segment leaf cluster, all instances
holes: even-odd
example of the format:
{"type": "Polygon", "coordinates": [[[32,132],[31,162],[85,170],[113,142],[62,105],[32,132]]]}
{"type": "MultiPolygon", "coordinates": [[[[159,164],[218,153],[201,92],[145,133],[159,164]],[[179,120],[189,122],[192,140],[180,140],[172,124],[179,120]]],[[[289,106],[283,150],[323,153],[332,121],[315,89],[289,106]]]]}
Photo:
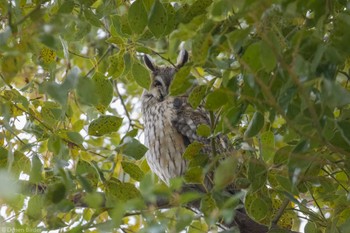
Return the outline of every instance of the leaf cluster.
{"type": "MultiPolygon", "coordinates": [[[[78,232],[85,230],[109,231],[156,232],[175,231],[202,232],[221,227],[216,222],[231,223],[239,203],[239,195],[227,197],[222,192],[228,184],[247,191],[245,208],[253,219],[270,227],[273,233],[275,225],[287,229],[299,230],[300,221],[307,222],[304,231],[308,233],[350,232],[349,190],[350,162],[350,88],[348,84],[350,76],[350,30],[349,0],[321,0],[317,1],[289,0],[187,0],[176,1],[158,0],[88,0],[28,1],[0,1],[0,204],[3,208],[0,224],[14,229],[51,230],[57,229],[78,232]],[[190,62],[177,75],[171,87],[171,95],[189,94],[189,102],[193,108],[202,106],[212,113],[212,125],[200,125],[196,133],[210,139],[218,135],[227,135],[236,152],[221,162],[214,172],[214,189],[205,194],[178,193],[183,181],[176,178],[168,188],[151,174],[144,158],[147,148],[142,143],[142,124],[139,100],[143,90],[149,88],[151,81],[149,73],[140,60],[140,55],[145,53],[154,57],[157,63],[172,66],[180,44],[190,52],[190,62]],[[203,216],[197,216],[182,205],[199,198],[203,216]],[[172,208],[157,206],[157,197],[171,199],[172,208]],[[190,90],[193,80],[199,84],[190,90]]],[[[202,145],[190,145],[185,156],[194,166],[184,179],[195,183],[202,183],[205,158],[198,155],[202,145]]]]}

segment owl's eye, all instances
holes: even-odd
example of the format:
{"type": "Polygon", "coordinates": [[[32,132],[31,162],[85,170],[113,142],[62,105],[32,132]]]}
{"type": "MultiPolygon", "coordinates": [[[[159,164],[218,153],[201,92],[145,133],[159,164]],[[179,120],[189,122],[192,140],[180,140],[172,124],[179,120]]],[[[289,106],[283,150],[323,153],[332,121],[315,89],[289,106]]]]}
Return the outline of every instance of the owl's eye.
{"type": "Polygon", "coordinates": [[[162,83],[160,81],[156,80],[155,80],[153,85],[155,86],[153,87],[158,87],[162,86],[162,83]]]}

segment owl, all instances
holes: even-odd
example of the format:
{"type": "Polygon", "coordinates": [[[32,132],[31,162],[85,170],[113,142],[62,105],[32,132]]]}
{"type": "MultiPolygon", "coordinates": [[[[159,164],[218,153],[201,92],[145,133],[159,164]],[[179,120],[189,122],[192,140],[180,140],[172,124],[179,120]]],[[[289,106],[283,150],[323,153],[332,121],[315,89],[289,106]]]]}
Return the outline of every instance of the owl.
{"type": "MultiPolygon", "coordinates": [[[[197,134],[197,126],[204,124],[210,126],[211,124],[210,115],[204,108],[200,107],[194,110],[188,102],[188,95],[174,96],[169,96],[169,89],[176,71],[186,64],[189,56],[187,51],[182,50],[178,56],[176,65],[170,66],[157,66],[148,55],[144,55],[144,62],[151,72],[152,82],[149,90],[145,90],[142,96],[142,112],[144,123],[144,130],[145,144],[149,149],[146,155],[147,161],[152,171],[162,180],[168,184],[171,178],[183,176],[188,167],[188,161],[182,157],[188,145],[196,141],[203,144],[202,152],[206,154],[213,154],[211,142],[208,138],[202,137],[197,134]]],[[[216,142],[219,154],[228,147],[227,140],[223,140],[222,137],[216,137],[216,142]]],[[[210,179],[205,182],[211,182],[210,179]]]]}
{"type": "MultiPolygon", "coordinates": [[[[182,157],[187,147],[192,143],[196,141],[203,145],[202,150],[203,155],[209,155],[209,164],[220,160],[220,158],[213,158],[217,155],[223,156],[232,154],[232,148],[226,136],[219,136],[210,139],[197,135],[197,126],[204,124],[212,127],[212,120],[208,111],[201,107],[194,109],[188,102],[188,95],[174,96],[169,95],[169,89],[175,74],[187,61],[189,56],[186,50],[182,50],[177,59],[177,63],[172,66],[157,66],[148,55],[144,55],[144,62],[151,72],[152,81],[149,90],[145,90],[142,95],[142,111],[144,123],[144,130],[145,144],[149,149],[146,154],[147,161],[152,171],[168,185],[172,178],[183,176],[191,163],[182,157]]],[[[267,227],[259,224],[254,221],[246,214],[245,209],[242,207],[236,210],[234,220],[226,226],[228,227],[237,226],[241,233],[265,233],[268,231],[267,227]]],[[[209,169],[203,181],[203,185],[193,184],[186,184],[187,188],[194,189],[198,191],[209,191],[213,186],[213,171],[209,169]]],[[[237,192],[234,186],[229,186],[224,190],[228,193],[233,194],[237,192]]]]}

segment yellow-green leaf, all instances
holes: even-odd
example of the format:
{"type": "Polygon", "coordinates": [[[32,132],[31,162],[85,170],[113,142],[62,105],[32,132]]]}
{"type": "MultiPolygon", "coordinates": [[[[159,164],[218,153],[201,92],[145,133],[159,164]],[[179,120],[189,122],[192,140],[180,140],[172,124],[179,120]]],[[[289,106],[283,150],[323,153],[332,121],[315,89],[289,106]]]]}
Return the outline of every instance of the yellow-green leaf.
{"type": "Polygon", "coordinates": [[[137,61],[136,60],[133,64],[132,69],[132,74],[134,78],[134,79],[138,85],[146,89],[149,89],[151,82],[150,75],[147,69],[137,61]]]}
{"type": "Polygon", "coordinates": [[[26,214],[32,219],[37,220],[41,220],[42,216],[43,205],[44,203],[43,196],[39,195],[35,195],[31,197],[28,203],[28,205],[26,209],[26,214]]]}
{"type": "Polygon", "coordinates": [[[135,164],[130,162],[122,161],[121,164],[123,168],[124,171],[130,175],[130,177],[134,179],[134,180],[141,181],[143,179],[144,175],[143,171],[140,168],[140,167],[135,164]]]}
{"type": "Polygon", "coordinates": [[[174,96],[179,95],[185,92],[186,92],[187,89],[190,88],[193,83],[193,81],[194,77],[190,76],[189,76],[191,68],[190,66],[184,66],[186,67],[182,67],[175,75],[173,80],[170,85],[170,95],[174,96]]]}
{"type": "Polygon", "coordinates": [[[211,132],[210,126],[205,124],[202,124],[198,125],[196,132],[199,136],[205,137],[208,138],[210,136],[211,132]]]}
{"type": "Polygon", "coordinates": [[[146,26],[148,18],[146,10],[142,0],[137,0],[133,2],[128,11],[128,19],[131,30],[136,34],[141,34],[146,26]]]}
{"type": "Polygon", "coordinates": [[[209,110],[215,110],[227,103],[228,98],[226,94],[223,90],[219,89],[217,90],[215,90],[209,94],[208,95],[206,99],[205,107],[209,110]]]}
{"type": "Polygon", "coordinates": [[[207,86],[203,85],[199,85],[201,86],[196,86],[192,91],[189,96],[188,101],[191,104],[192,108],[196,109],[199,106],[205,95],[206,94],[207,86]]]}
{"type": "Polygon", "coordinates": [[[104,115],[106,116],[101,116],[97,119],[91,122],[88,128],[88,134],[94,136],[102,136],[106,134],[109,134],[118,130],[122,123],[122,118],[114,116],[110,116],[104,115]]]}
{"type": "Polygon", "coordinates": [[[95,106],[100,112],[104,113],[105,111],[108,107],[113,97],[113,87],[111,81],[106,78],[103,74],[96,72],[92,79],[95,85],[95,90],[98,97],[98,101],[95,105],[95,106]]]}
{"type": "Polygon", "coordinates": [[[154,36],[158,38],[162,36],[165,31],[165,30],[167,27],[167,21],[168,23],[167,16],[167,12],[163,5],[159,0],[155,0],[150,13],[148,23],[148,27],[150,30],[154,35],[154,36]]]}
{"type": "Polygon", "coordinates": [[[260,198],[254,198],[250,207],[249,213],[255,220],[259,222],[259,221],[263,220],[266,216],[269,210],[267,203],[264,200],[260,198]]]}
{"type": "Polygon", "coordinates": [[[269,131],[265,131],[267,132],[263,132],[260,137],[261,141],[261,152],[262,158],[266,161],[268,161],[272,159],[274,155],[275,151],[275,140],[273,132],[269,131]]]}
{"type": "Polygon", "coordinates": [[[235,158],[231,156],[226,159],[220,162],[219,166],[215,169],[214,178],[215,190],[220,190],[224,188],[228,185],[232,183],[236,177],[236,171],[238,163],[236,158],[235,158]]]}
{"type": "Polygon", "coordinates": [[[203,183],[204,177],[204,175],[203,168],[198,166],[196,167],[191,167],[188,169],[187,170],[184,176],[186,183],[199,184],[203,183]]]}
{"type": "Polygon", "coordinates": [[[258,111],[256,112],[255,112],[251,120],[248,125],[247,129],[244,134],[245,138],[249,138],[254,136],[258,134],[263,127],[264,125],[264,118],[263,114],[258,111]]]}
{"type": "Polygon", "coordinates": [[[142,158],[147,151],[149,149],[146,147],[136,139],[128,137],[129,138],[124,139],[124,144],[122,147],[122,153],[127,156],[135,159],[138,160],[142,158]]]}
{"type": "Polygon", "coordinates": [[[265,185],[267,178],[267,170],[264,162],[261,160],[255,158],[251,158],[249,161],[248,166],[248,179],[249,179],[251,183],[251,187],[253,192],[259,189],[265,185]]]}
{"type": "Polygon", "coordinates": [[[32,164],[30,174],[30,182],[35,183],[39,183],[42,179],[42,163],[38,156],[36,154],[32,156],[32,164]]]}
{"type": "Polygon", "coordinates": [[[200,151],[204,145],[201,143],[197,141],[195,141],[189,145],[186,149],[183,155],[183,156],[185,159],[190,160],[194,158],[200,151]]]}

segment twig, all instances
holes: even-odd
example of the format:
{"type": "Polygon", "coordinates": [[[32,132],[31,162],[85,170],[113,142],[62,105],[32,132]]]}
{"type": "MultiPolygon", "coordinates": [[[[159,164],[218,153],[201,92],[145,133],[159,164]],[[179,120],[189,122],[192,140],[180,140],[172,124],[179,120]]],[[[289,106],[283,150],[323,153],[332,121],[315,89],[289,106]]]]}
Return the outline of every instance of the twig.
{"type": "MultiPolygon", "coordinates": [[[[37,117],[26,110],[20,107],[15,103],[13,103],[13,106],[19,110],[23,112],[32,117],[42,125],[52,133],[55,131],[50,127],[47,125],[37,117]]],[[[1,97],[6,100],[8,100],[2,96],[1,97]]]]}
{"type": "Polygon", "coordinates": [[[278,210],[275,216],[272,221],[272,223],[271,221],[273,227],[277,225],[277,223],[282,216],[286,208],[290,202],[291,201],[287,198],[285,198],[282,203],[282,204],[278,210]]]}
{"type": "Polygon", "coordinates": [[[161,59],[166,61],[171,64],[175,69],[176,67],[176,65],[168,58],[166,58],[159,53],[153,50],[151,50],[153,54],[154,54],[160,57],[161,59]]]}
{"type": "Polygon", "coordinates": [[[309,189],[309,186],[308,189],[311,196],[318,209],[319,210],[321,215],[323,218],[324,219],[326,219],[323,213],[322,209],[315,198],[313,194],[312,190],[309,189]]]}
{"type": "Polygon", "coordinates": [[[91,68],[85,76],[86,77],[88,77],[98,66],[107,55],[114,47],[113,46],[109,46],[99,59],[95,65],[94,64],[93,68],[91,68]]]}
{"type": "Polygon", "coordinates": [[[87,56],[81,55],[71,50],[68,50],[69,53],[81,58],[88,59],[92,59],[92,58],[87,56]]]}
{"type": "Polygon", "coordinates": [[[3,81],[5,84],[6,85],[11,89],[13,89],[13,86],[11,84],[7,83],[3,75],[0,73],[0,76],[3,81]]]}
{"type": "MultiPolygon", "coordinates": [[[[211,130],[212,135],[214,134],[215,126],[215,117],[213,111],[209,111],[210,116],[211,130]]],[[[217,154],[216,149],[215,138],[217,137],[212,136],[210,141],[211,141],[212,152],[213,158],[215,158],[217,154]]]]}
{"type": "MultiPolygon", "coordinates": [[[[31,11],[21,19],[17,22],[13,24],[12,25],[10,21],[10,25],[11,29],[12,27],[16,27],[18,26],[28,19],[28,18],[37,13],[38,10],[40,10],[41,4],[43,2],[39,1],[34,9],[31,11]]],[[[10,2],[12,2],[11,0],[10,2]]]]}
{"type": "Polygon", "coordinates": [[[333,174],[329,173],[325,168],[322,168],[322,170],[339,184],[348,194],[349,192],[349,190],[339,181],[335,178],[333,174]]]}
{"type": "Polygon", "coordinates": [[[129,127],[128,131],[132,125],[133,126],[132,120],[130,116],[126,106],[123,98],[119,91],[117,84],[116,82],[114,86],[115,88],[115,90],[121,102],[123,108],[125,112],[126,117],[128,118],[129,123],[129,127]]]}

